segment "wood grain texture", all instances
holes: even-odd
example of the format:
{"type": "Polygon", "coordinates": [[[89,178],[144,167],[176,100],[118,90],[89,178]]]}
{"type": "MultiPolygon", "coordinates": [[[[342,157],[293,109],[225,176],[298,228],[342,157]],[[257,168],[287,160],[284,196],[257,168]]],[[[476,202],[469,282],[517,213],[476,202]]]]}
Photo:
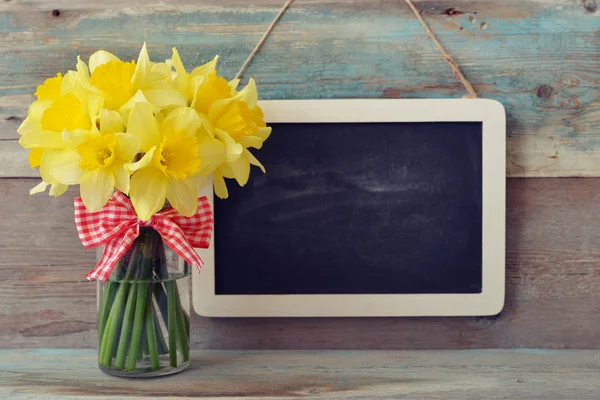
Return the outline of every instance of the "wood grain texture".
{"type": "Polygon", "coordinates": [[[600,351],[549,351],[531,350],[479,351],[327,351],[262,351],[195,351],[192,356],[192,365],[186,372],[164,379],[142,380],[129,380],[113,378],[103,374],[96,366],[96,353],[91,350],[0,350],[0,396],[17,400],[60,399],[164,399],[208,397],[212,398],[285,399],[315,398],[320,399],[426,399],[469,400],[492,399],[597,400],[600,389],[600,351]]]}
{"type": "MultiPolygon", "coordinates": [[[[491,0],[460,0],[450,3],[428,0],[415,2],[481,96],[499,100],[506,106],[508,114],[508,175],[513,176],[600,176],[600,28],[598,0],[532,0],[496,2],[491,0]]],[[[135,58],[142,42],[148,41],[151,54],[155,59],[169,57],[171,45],[178,47],[188,68],[206,61],[217,53],[221,55],[221,73],[230,78],[243,62],[281,4],[280,0],[172,1],[111,0],[104,2],[82,2],[74,0],[13,0],[0,2],[0,76],[0,140],[14,141],[17,137],[15,130],[24,117],[36,85],[57,72],[72,69],[78,53],[86,59],[95,49],[104,48],[126,59],[135,58]]],[[[368,1],[297,0],[284,16],[245,74],[257,78],[262,99],[353,98],[417,98],[462,97],[464,91],[403,0],[368,1]]],[[[0,169],[0,176],[28,176],[32,173],[22,161],[24,153],[14,153],[15,145],[0,146],[0,161],[11,166],[0,169]]]]}
{"type": "MultiPolygon", "coordinates": [[[[507,213],[507,297],[505,310],[498,317],[420,318],[324,318],[206,319],[194,315],[192,322],[192,341],[195,348],[229,349],[415,349],[476,348],[600,348],[600,246],[600,212],[600,179],[563,178],[559,179],[509,179],[508,184],[507,213]]],[[[95,284],[85,282],[84,275],[95,263],[95,251],[84,249],[78,241],[72,218],[72,197],[77,193],[73,190],[56,200],[43,195],[29,196],[27,190],[37,182],[31,179],[2,179],[0,183],[3,205],[0,211],[0,320],[0,347],[9,348],[31,347],[96,347],[95,320],[95,284]]]]}

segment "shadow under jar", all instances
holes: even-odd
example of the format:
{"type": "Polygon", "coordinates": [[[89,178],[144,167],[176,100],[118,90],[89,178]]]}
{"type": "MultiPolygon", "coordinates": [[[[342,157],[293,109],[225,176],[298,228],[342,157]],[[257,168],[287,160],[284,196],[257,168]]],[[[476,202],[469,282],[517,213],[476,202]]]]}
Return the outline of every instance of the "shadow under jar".
{"type": "Polygon", "coordinates": [[[190,295],[191,276],[189,265],[166,245],[157,231],[148,227],[141,227],[139,235],[132,246],[119,261],[106,282],[98,281],[98,360],[100,369],[109,374],[127,377],[144,377],[168,375],[184,370],[190,363],[190,295]]]}

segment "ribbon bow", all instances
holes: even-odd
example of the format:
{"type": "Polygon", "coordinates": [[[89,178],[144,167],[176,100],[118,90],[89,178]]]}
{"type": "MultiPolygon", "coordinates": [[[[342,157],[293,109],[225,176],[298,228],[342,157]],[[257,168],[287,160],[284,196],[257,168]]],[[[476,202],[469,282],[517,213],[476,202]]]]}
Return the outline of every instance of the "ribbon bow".
{"type": "Polygon", "coordinates": [[[96,212],[88,212],[81,198],[75,198],[75,221],[80,240],[85,248],[89,248],[105,245],[103,256],[94,269],[85,276],[89,280],[98,279],[106,281],[119,259],[129,250],[140,233],[140,227],[151,227],[156,230],[171,249],[189,263],[195,264],[199,270],[203,265],[203,261],[193,248],[208,248],[213,228],[213,215],[206,196],[198,199],[198,210],[193,216],[187,217],[181,215],[174,209],[169,207],[152,216],[148,221],[143,221],[138,218],[131,202],[126,196],[119,192],[115,192],[107,204],[100,210],[96,212]]]}

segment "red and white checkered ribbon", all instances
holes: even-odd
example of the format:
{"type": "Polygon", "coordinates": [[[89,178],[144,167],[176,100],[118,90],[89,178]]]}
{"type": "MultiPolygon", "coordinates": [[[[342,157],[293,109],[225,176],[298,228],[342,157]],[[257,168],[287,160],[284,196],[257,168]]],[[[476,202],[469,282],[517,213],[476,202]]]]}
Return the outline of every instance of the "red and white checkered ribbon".
{"type": "Polygon", "coordinates": [[[99,279],[105,281],[120,258],[130,249],[140,232],[140,227],[151,227],[159,233],[167,245],[190,264],[195,264],[199,270],[202,266],[203,261],[193,248],[209,248],[214,219],[210,206],[206,197],[198,198],[198,210],[192,217],[181,216],[175,209],[169,207],[152,216],[148,221],[143,221],[138,218],[131,202],[126,196],[117,191],[113,195],[107,204],[99,212],[89,212],[85,207],[81,198],[75,198],[75,221],[80,239],[85,248],[96,247],[102,245],[106,245],[101,259],[95,268],[86,275],[87,280],[99,279]]]}

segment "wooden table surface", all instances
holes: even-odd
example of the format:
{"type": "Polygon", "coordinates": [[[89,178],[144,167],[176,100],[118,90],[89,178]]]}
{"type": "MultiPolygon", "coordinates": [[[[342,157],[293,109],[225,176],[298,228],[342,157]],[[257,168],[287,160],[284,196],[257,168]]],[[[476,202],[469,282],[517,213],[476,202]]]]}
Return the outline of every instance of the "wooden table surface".
{"type": "Polygon", "coordinates": [[[0,350],[0,398],[5,399],[168,399],[189,397],[275,399],[311,398],[328,399],[498,399],[598,400],[600,394],[600,351],[540,350],[468,350],[446,351],[195,351],[191,368],[180,374],[161,379],[126,379],[110,377],[96,367],[96,354],[94,350],[64,350],[52,349],[18,350],[0,350]]]}

